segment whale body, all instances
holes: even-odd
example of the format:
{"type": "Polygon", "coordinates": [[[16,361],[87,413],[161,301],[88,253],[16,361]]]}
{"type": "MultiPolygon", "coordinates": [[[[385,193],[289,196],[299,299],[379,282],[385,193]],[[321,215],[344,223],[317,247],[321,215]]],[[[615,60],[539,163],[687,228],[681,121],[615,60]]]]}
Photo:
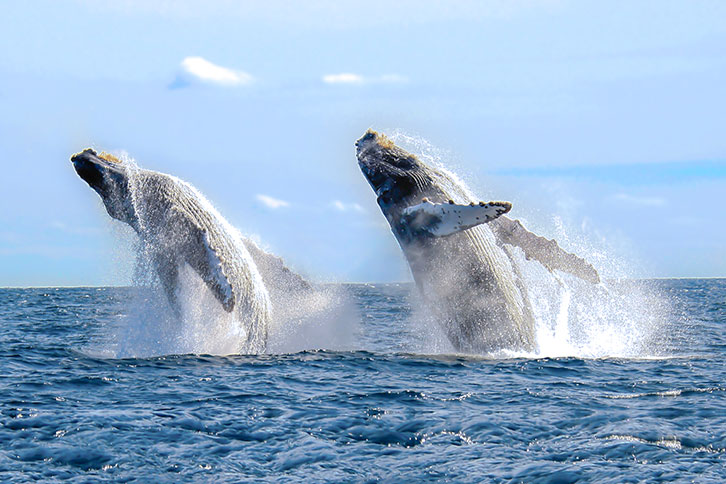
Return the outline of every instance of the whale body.
{"type": "Polygon", "coordinates": [[[526,290],[509,249],[514,246],[521,248],[527,257],[538,261],[549,269],[566,271],[594,283],[600,282],[597,271],[584,260],[561,249],[556,242],[538,236],[526,230],[519,221],[502,216],[512,208],[509,202],[480,202],[470,199],[466,189],[445,171],[428,165],[414,155],[397,146],[383,134],[370,130],[356,142],[358,165],[377,196],[377,202],[404,254],[418,289],[429,309],[443,327],[455,350],[470,353],[485,353],[504,349],[530,352],[536,350],[534,323],[526,290]]]}
{"type": "Polygon", "coordinates": [[[78,175],[98,193],[109,215],[131,226],[140,237],[171,306],[178,313],[180,306],[176,296],[181,265],[188,264],[201,278],[226,312],[232,313],[245,330],[245,338],[239,353],[257,353],[265,350],[271,313],[270,296],[249,250],[254,250],[270,277],[284,277],[304,286],[306,282],[287,271],[281,261],[258,248],[252,242],[244,240],[191,185],[173,176],[139,168],[108,154],[87,149],[72,156],[71,160],[78,175]]]}

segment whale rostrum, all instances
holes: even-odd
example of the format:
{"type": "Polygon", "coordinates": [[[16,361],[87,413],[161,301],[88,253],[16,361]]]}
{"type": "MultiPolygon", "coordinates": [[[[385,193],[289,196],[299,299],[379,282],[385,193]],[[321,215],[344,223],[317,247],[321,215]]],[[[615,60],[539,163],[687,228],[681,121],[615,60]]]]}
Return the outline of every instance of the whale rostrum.
{"type": "Polygon", "coordinates": [[[557,243],[531,233],[518,221],[505,216],[513,206],[508,202],[478,202],[471,199],[465,188],[443,169],[428,165],[414,155],[397,146],[383,134],[368,130],[356,143],[358,164],[377,196],[377,202],[403,252],[417,286],[431,312],[443,326],[450,341],[457,351],[481,353],[505,349],[531,351],[536,349],[534,324],[527,291],[510,248],[520,247],[526,257],[538,261],[548,269],[568,272],[593,283],[599,282],[597,271],[584,260],[561,249],[557,243]]]}
{"type": "Polygon", "coordinates": [[[71,156],[77,174],[99,194],[109,215],[130,225],[140,237],[154,269],[173,309],[178,313],[177,289],[180,269],[183,264],[188,264],[201,278],[225,311],[233,313],[246,332],[246,340],[239,352],[261,352],[265,349],[271,312],[270,298],[261,275],[247,247],[251,244],[269,273],[283,272],[276,268],[274,258],[241,237],[191,185],[173,176],[139,168],[105,153],[98,154],[90,148],[71,156]]]}

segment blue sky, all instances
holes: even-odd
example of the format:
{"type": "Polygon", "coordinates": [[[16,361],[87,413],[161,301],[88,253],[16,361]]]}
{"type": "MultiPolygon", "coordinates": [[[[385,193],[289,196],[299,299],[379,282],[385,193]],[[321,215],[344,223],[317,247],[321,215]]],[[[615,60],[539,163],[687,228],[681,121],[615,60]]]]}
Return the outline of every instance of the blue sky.
{"type": "Polygon", "coordinates": [[[482,198],[513,201],[513,213],[539,232],[593,259],[605,274],[650,277],[726,276],[726,198],[726,3],[715,1],[461,1],[339,2],[101,1],[0,2],[0,187],[0,285],[126,284],[130,276],[128,231],[108,219],[96,195],[73,172],[67,157],[87,146],[127,152],[145,167],[177,175],[198,187],[237,228],[257,239],[307,275],[320,280],[390,281],[408,279],[406,264],[355,161],[353,142],[369,127],[421,138],[437,148],[444,162],[463,177],[482,198]]]}

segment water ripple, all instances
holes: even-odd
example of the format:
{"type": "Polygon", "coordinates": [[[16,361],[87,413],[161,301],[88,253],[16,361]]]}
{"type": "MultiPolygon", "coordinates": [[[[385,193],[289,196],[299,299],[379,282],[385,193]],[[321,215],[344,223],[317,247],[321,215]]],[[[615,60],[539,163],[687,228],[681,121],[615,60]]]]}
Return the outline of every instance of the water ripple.
{"type": "Polygon", "coordinates": [[[409,286],[354,286],[365,321],[358,351],[311,350],[293,354],[224,356],[182,355],[119,359],[103,357],[104,333],[122,312],[129,297],[127,289],[0,289],[0,482],[97,481],[204,482],[314,481],[319,482],[656,482],[671,481],[724,482],[726,451],[726,414],[723,403],[726,375],[722,346],[726,341],[726,282],[675,281],[665,287],[676,301],[677,349],[653,358],[512,358],[411,352],[412,345],[394,343],[409,332],[409,286]]]}

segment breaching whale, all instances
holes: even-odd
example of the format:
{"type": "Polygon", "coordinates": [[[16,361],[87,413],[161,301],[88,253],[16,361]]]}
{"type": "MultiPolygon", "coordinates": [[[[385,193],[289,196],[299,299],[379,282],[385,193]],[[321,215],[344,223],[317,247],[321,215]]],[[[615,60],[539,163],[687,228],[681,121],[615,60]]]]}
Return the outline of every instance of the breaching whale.
{"type": "Polygon", "coordinates": [[[264,252],[251,242],[242,240],[228,224],[192,186],[173,176],[132,166],[111,155],[87,149],[72,156],[71,160],[78,175],[99,194],[109,215],[130,225],[142,240],[172,308],[178,311],[177,290],[179,274],[183,264],[188,264],[201,277],[226,312],[234,313],[246,333],[246,339],[239,351],[245,353],[257,353],[265,350],[271,313],[270,299],[262,277],[248,249],[254,251],[268,274],[293,280],[295,284],[306,285],[305,281],[286,271],[280,260],[264,252]]]}
{"type": "Polygon", "coordinates": [[[512,208],[509,202],[476,202],[469,197],[465,188],[444,171],[426,164],[417,157],[397,146],[383,134],[370,130],[356,142],[358,164],[377,196],[377,201],[406,258],[417,286],[427,305],[443,326],[450,341],[457,351],[476,353],[489,352],[505,349],[527,351],[536,351],[534,323],[526,290],[510,252],[512,245],[521,248],[527,258],[535,259],[549,269],[566,271],[594,283],[600,282],[596,270],[584,260],[561,249],[555,241],[540,237],[526,230],[520,222],[503,216],[512,208]]]}

